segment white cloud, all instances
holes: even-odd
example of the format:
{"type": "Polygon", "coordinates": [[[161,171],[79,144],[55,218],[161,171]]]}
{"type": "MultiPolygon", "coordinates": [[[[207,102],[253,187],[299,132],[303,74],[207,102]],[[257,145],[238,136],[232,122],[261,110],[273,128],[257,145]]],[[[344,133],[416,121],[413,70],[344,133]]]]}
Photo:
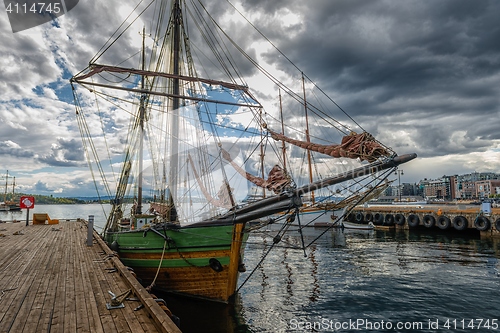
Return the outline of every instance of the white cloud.
{"type": "MultiPolygon", "coordinates": [[[[495,120],[500,117],[500,80],[497,19],[498,4],[491,2],[478,3],[471,12],[467,1],[445,2],[438,9],[424,2],[410,1],[403,4],[382,1],[337,3],[320,1],[305,6],[303,2],[293,0],[284,2],[247,1],[236,4],[309,77],[315,81],[367,130],[400,153],[418,152],[420,158],[403,167],[407,178],[416,181],[420,178],[475,171],[498,171],[500,137],[495,120]]],[[[46,188],[64,195],[79,188],[76,181],[84,184],[79,187],[93,190],[88,184],[89,174],[78,158],[80,137],[68,78],[83,69],[129,13],[132,7],[116,0],[101,2],[80,2],[71,12],[59,18],[57,25],[49,23],[14,34],[10,30],[6,14],[1,16],[0,75],[0,168],[20,173],[17,179],[20,187],[35,189],[32,184],[42,181],[46,188]]],[[[229,27],[231,35],[273,75],[284,83],[292,85],[294,93],[301,94],[300,76],[285,58],[268,45],[264,46],[241,18],[227,13],[218,2],[207,5],[215,9],[214,18],[223,17],[222,24],[229,27]],[[289,77],[290,69],[295,71],[294,77],[289,77]]],[[[105,126],[109,134],[94,141],[98,150],[120,153],[129,114],[113,112],[109,102],[102,110],[103,120],[94,116],[88,119],[89,130],[95,131],[105,126]]],[[[278,119],[277,89],[245,66],[246,83],[260,91],[255,95],[267,105],[269,114],[278,119]]],[[[140,31],[146,20],[139,20],[118,50],[112,49],[99,61],[105,62],[137,51],[141,41],[140,31]]],[[[284,109],[286,120],[302,131],[300,122],[302,109],[284,109]]],[[[228,116],[230,123],[246,123],[250,114],[228,116]]],[[[93,100],[94,96],[86,90],[81,101],[93,100]]],[[[83,112],[91,112],[89,105],[83,104],[83,112]]],[[[317,124],[325,130],[330,126],[317,124]]]]}

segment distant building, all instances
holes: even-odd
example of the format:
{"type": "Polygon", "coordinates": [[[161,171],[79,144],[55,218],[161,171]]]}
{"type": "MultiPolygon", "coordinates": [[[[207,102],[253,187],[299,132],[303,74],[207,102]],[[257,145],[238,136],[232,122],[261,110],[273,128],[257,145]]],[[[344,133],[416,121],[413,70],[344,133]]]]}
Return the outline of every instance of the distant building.
{"type": "Polygon", "coordinates": [[[476,198],[487,198],[491,195],[493,195],[497,194],[497,193],[500,188],[500,180],[498,179],[491,179],[487,180],[475,181],[476,198]]]}
{"type": "MultiPolygon", "coordinates": [[[[488,172],[486,173],[481,173],[475,172],[473,173],[456,176],[454,181],[455,185],[455,198],[460,199],[476,199],[484,197],[483,193],[486,191],[478,189],[477,184],[485,181],[496,180],[500,179],[500,175],[495,173],[488,172]]],[[[484,183],[483,186],[488,186],[489,190],[487,191],[491,191],[491,183],[484,183]]]]}
{"type": "Polygon", "coordinates": [[[389,197],[393,198],[419,196],[429,200],[443,200],[447,201],[460,200],[472,200],[486,198],[492,195],[500,195],[500,174],[488,172],[484,173],[473,172],[468,174],[447,176],[445,175],[437,179],[424,179],[415,184],[407,183],[402,183],[398,185],[389,186],[384,193],[386,201],[389,197]]]}
{"type": "Polygon", "coordinates": [[[423,184],[424,190],[424,196],[429,199],[452,200],[450,180],[450,176],[442,176],[444,177],[434,180],[428,180],[423,184]]]}
{"type": "Polygon", "coordinates": [[[387,196],[399,197],[401,191],[401,196],[407,197],[412,196],[416,196],[418,191],[417,192],[418,187],[417,184],[405,183],[401,183],[401,185],[400,186],[396,185],[392,185],[388,187],[384,193],[386,197],[387,196]]]}

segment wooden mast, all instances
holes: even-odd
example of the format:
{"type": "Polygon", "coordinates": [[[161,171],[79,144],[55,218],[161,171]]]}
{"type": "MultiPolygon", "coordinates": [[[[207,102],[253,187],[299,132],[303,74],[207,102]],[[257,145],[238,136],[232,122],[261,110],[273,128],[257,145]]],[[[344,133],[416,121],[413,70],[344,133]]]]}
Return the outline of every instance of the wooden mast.
{"type": "Polygon", "coordinates": [[[5,184],[5,188],[4,199],[4,203],[6,203],[6,200],[8,188],[8,170],[6,171],[5,184]]]}
{"type": "MultiPolygon", "coordinates": [[[[308,120],[308,110],[306,96],[305,85],[304,76],[302,72],[303,99],[304,101],[305,114],[306,126],[306,139],[307,143],[310,143],[309,123],[308,120]]],[[[309,183],[313,183],[312,163],[311,158],[311,153],[309,149],[306,150],[307,155],[308,165],[309,179],[309,183]]],[[[312,204],[315,204],[315,198],[314,191],[312,191],[311,194],[311,198],[312,204]]]]}
{"type": "MultiPolygon", "coordinates": [[[[134,214],[142,214],[142,203],[143,181],[143,157],[144,131],[145,109],[145,105],[146,94],[142,93],[140,98],[139,115],[139,131],[140,131],[138,159],[139,172],[138,181],[138,189],[137,202],[134,214]]],[[[143,27],[142,53],[142,70],[145,70],[145,27],[143,27]]],[[[141,75],[141,90],[145,90],[145,79],[144,75],[141,75]]]]}
{"type": "MultiPolygon", "coordinates": [[[[260,152],[260,156],[261,172],[261,176],[264,180],[265,175],[264,168],[264,146],[263,137],[263,133],[261,130],[261,135],[260,152]]],[[[262,112],[262,108],[260,108],[259,111],[259,120],[260,124],[263,124],[262,112]]],[[[265,188],[262,188],[263,194],[263,198],[266,198],[266,192],[265,188]]]]}
{"type": "MultiPolygon", "coordinates": [[[[279,90],[279,95],[280,113],[280,117],[282,130],[282,134],[285,135],[284,127],[283,114],[282,105],[282,101],[281,90],[279,90]]],[[[286,141],[282,140],[282,147],[283,163],[283,167],[286,173],[287,168],[286,165],[286,147],[285,142],[286,141]]]]}
{"type": "Polygon", "coordinates": [[[180,39],[182,19],[181,9],[179,0],[175,0],[173,6],[172,14],[173,32],[173,45],[172,74],[174,74],[174,78],[172,80],[172,93],[173,97],[172,104],[170,128],[170,135],[171,139],[170,152],[169,189],[169,195],[167,199],[167,205],[168,209],[167,214],[167,219],[170,221],[176,221],[177,217],[174,199],[177,195],[178,163],[179,114],[180,100],[179,96],[180,94],[180,81],[178,77],[180,74],[180,39]]]}

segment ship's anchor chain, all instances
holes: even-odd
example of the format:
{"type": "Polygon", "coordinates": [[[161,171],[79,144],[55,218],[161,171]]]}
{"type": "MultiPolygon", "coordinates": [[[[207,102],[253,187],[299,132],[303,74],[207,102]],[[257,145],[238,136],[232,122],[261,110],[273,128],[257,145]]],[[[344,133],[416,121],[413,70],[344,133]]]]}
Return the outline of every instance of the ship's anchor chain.
{"type": "Polygon", "coordinates": [[[132,289],[128,289],[128,290],[116,296],[113,292],[109,291],[108,292],[112,297],[110,303],[106,303],[106,307],[108,310],[115,309],[124,308],[125,306],[123,303],[128,296],[132,293],[132,289]]]}

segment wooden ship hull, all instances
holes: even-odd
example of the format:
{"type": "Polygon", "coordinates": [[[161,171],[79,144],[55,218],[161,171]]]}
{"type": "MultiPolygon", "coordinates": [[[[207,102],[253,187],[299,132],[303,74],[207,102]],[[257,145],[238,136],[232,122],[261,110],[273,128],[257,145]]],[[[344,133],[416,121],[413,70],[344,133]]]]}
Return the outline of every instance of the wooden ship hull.
{"type": "Polygon", "coordinates": [[[145,286],[153,285],[158,290],[200,298],[204,298],[227,303],[236,290],[236,284],[239,273],[244,267],[242,261],[244,245],[248,235],[243,233],[244,224],[222,224],[218,225],[175,227],[168,229],[163,229],[156,228],[154,233],[150,228],[135,230],[115,232],[108,232],[105,239],[108,244],[118,252],[120,259],[126,266],[130,267],[145,286]]]}

